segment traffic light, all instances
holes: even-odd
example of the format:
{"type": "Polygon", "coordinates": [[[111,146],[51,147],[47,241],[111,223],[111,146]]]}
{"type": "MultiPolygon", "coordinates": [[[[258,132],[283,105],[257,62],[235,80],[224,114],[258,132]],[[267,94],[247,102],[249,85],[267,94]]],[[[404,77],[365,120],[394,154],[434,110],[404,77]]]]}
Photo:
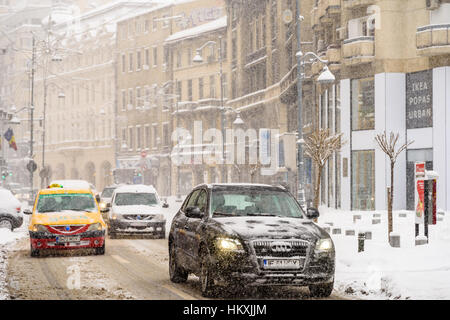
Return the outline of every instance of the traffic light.
{"type": "Polygon", "coordinates": [[[8,174],[6,171],[2,171],[2,177],[1,175],[2,180],[5,180],[8,174]]]}

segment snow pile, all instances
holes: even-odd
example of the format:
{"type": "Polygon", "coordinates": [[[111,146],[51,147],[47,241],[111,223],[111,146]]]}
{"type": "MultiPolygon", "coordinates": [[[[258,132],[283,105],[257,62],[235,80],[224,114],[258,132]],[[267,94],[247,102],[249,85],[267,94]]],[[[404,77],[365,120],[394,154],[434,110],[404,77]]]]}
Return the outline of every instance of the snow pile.
{"type": "MultiPolygon", "coordinates": [[[[387,211],[363,212],[335,210],[323,206],[320,210],[321,215],[317,223],[323,227],[330,227],[330,234],[335,244],[336,250],[336,272],[335,289],[340,293],[367,299],[450,299],[450,256],[448,252],[448,246],[450,239],[450,214],[439,216],[444,218],[435,225],[429,225],[430,240],[428,245],[415,246],[415,226],[414,213],[410,211],[394,211],[393,215],[394,233],[400,235],[401,248],[392,248],[388,242],[387,211]],[[365,241],[365,251],[358,253],[358,232],[372,231],[372,239],[365,241]],[[355,235],[349,236],[345,235],[347,230],[355,230],[355,235]],[[332,234],[335,228],[341,228],[341,234],[332,234]],[[381,219],[381,223],[372,224],[372,219],[381,219]],[[354,219],[354,215],[360,215],[361,219],[354,219]]],[[[421,226],[419,235],[423,235],[423,227],[421,226]]]]}
{"type": "Polygon", "coordinates": [[[7,257],[7,252],[11,250],[13,246],[13,242],[18,240],[27,236],[28,218],[24,218],[23,224],[20,228],[13,231],[13,232],[8,229],[4,228],[0,228],[0,300],[4,300],[9,297],[8,293],[6,289],[6,279],[7,257]]]}

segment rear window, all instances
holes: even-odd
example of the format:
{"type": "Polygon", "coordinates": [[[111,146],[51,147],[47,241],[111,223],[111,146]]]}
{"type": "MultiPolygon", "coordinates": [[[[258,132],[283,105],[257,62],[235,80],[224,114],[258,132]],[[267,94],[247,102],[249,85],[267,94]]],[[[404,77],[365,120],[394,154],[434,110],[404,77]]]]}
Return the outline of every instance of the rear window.
{"type": "Polygon", "coordinates": [[[158,201],[156,195],[153,193],[117,193],[115,197],[114,204],[117,206],[140,205],[146,205],[150,206],[157,205],[158,201]]]}
{"type": "Polygon", "coordinates": [[[101,196],[107,198],[111,198],[113,193],[116,188],[105,188],[102,193],[101,196]]]}
{"type": "Polygon", "coordinates": [[[48,213],[66,211],[98,211],[92,194],[86,193],[77,193],[75,194],[43,194],[39,195],[37,207],[37,213],[48,213]]]}

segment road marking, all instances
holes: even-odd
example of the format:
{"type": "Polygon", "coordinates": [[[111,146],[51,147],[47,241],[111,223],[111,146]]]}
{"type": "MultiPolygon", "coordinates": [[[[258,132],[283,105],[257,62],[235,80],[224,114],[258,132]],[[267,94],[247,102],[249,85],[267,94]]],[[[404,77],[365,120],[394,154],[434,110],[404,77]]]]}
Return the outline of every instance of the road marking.
{"type": "Polygon", "coordinates": [[[111,255],[112,258],[116,260],[120,263],[125,264],[129,264],[130,262],[123,258],[117,255],[111,255]]]}
{"type": "Polygon", "coordinates": [[[196,300],[198,299],[172,286],[168,285],[162,285],[162,287],[174,293],[179,296],[185,300],[196,300]]]}

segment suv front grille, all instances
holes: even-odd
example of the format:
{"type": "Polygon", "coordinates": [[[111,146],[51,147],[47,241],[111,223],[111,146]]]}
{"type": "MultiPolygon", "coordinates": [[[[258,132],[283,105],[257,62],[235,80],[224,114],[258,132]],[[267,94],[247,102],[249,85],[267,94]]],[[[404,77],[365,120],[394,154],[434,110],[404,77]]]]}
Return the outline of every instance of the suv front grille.
{"type": "Polygon", "coordinates": [[[262,241],[253,241],[252,244],[255,253],[257,257],[295,257],[297,256],[302,257],[306,257],[308,252],[309,242],[304,240],[266,240],[262,241]]]}
{"type": "Polygon", "coordinates": [[[151,215],[125,215],[122,217],[126,220],[136,220],[140,221],[141,220],[145,221],[152,220],[153,216],[151,215]]]}

